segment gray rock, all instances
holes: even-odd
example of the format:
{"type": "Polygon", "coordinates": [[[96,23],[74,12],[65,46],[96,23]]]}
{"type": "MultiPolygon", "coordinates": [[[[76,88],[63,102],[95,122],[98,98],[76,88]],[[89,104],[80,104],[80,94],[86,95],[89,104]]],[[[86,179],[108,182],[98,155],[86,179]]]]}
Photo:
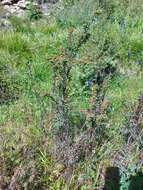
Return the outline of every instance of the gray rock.
{"type": "Polygon", "coordinates": [[[3,5],[11,5],[12,4],[11,0],[4,0],[0,3],[3,5]]]}

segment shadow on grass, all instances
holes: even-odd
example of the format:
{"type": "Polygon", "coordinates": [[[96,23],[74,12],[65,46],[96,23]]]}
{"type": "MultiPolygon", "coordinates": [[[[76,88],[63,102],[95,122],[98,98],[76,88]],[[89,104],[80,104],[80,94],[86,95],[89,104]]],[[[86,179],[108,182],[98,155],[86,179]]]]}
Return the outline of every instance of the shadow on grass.
{"type": "Polygon", "coordinates": [[[105,185],[103,190],[120,190],[120,178],[119,169],[116,167],[110,167],[106,169],[105,184],[105,185]]]}
{"type": "MultiPolygon", "coordinates": [[[[121,186],[120,188],[120,179],[119,168],[115,167],[110,167],[106,169],[105,181],[105,185],[103,190],[120,190],[121,186]]],[[[132,176],[130,179],[130,184],[128,189],[125,190],[143,190],[143,173],[139,173],[135,176],[132,176]]]]}
{"type": "Polygon", "coordinates": [[[130,186],[129,184],[129,189],[127,190],[143,190],[143,173],[139,173],[135,176],[132,176],[131,179],[130,186]]]}

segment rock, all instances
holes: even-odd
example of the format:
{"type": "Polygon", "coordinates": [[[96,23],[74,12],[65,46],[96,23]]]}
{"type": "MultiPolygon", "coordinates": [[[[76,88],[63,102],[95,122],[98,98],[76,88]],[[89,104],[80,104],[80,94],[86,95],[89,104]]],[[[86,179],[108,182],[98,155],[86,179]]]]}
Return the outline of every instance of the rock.
{"type": "Polygon", "coordinates": [[[13,5],[14,4],[15,4],[19,2],[19,0],[11,0],[13,5]]]}
{"type": "Polygon", "coordinates": [[[22,9],[26,9],[27,6],[25,1],[22,0],[18,2],[17,5],[19,7],[22,9]]]}
{"type": "Polygon", "coordinates": [[[9,5],[5,5],[4,8],[6,10],[8,10],[10,6],[9,5]]]}
{"type": "Polygon", "coordinates": [[[10,20],[9,22],[7,19],[1,19],[1,24],[2,26],[7,27],[11,26],[10,20]]]}
{"type": "Polygon", "coordinates": [[[18,16],[24,16],[25,11],[24,10],[26,9],[26,5],[23,3],[24,1],[23,2],[11,5],[5,5],[4,8],[9,14],[16,14],[18,16]]]}
{"type": "MultiPolygon", "coordinates": [[[[0,0],[0,1],[2,5],[2,7],[7,13],[11,15],[14,14],[18,16],[24,16],[26,13],[26,11],[24,10],[28,9],[28,5],[30,4],[30,0],[0,0]]],[[[31,2],[33,6],[38,7],[36,8],[40,8],[39,9],[43,15],[48,16],[50,14],[50,10],[52,10],[55,5],[54,4],[59,0],[48,0],[48,2],[46,2],[43,0],[37,0],[33,2],[31,2]],[[42,3],[38,5],[39,2],[40,2],[42,3]]]]}
{"type": "Polygon", "coordinates": [[[11,5],[12,4],[11,0],[4,0],[0,3],[3,5],[11,5]]]}
{"type": "Polygon", "coordinates": [[[21,9],[20,9],[17,14],[17,16],[19,16],[20,17],[25,15],[25,11],[21,9]]]}

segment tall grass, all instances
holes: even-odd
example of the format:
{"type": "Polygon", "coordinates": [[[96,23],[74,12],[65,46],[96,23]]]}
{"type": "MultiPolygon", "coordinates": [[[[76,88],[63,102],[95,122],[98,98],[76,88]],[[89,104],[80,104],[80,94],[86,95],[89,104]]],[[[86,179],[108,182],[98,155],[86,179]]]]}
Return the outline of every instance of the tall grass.
{"type": "MultiPolygon", "coordinates": [[[[102,4],[92,0],[65,2],[59,3],[59,9],[55,14],[50,17],[31,22],[28,18],[10,18],[13,28],[8,31],[0,31],[0,130],[0,189],[12,188],[30,190],[42,189],[59,190],[64,188],[75,189],[96,189],[100,186],[103,187],[104,183],[104,177],[102,174],[106,167],[115,166],[118,160],[114,163],[114,154],[123,150],[126,144],[125,136],[130,127],[130,121],[135,112],[138,105],[138,98],[143,92],[143,71],[142,14],[142,5],[140,0],[127,2],[123,1],[102,1],[102,4]],[[68,118],[70,122],[70,133],[72,140],[69,146],[74,149],[78,142],[84,142],[81,137],[87,135],[86,131],[95,121],[91,109],[100,108],[100,114],[96,112],[96,124],[98,127],[95,135],[96,141],[93,147],[87,147],[87,152],[80,150],[85,154],[80,156],[72,169],[62,162],[54,157],[54,152],[53,148],[56,144],[53,140],[54,132],[58,128],[55,124],[56,114],[55,105],[51,100],[50,95],[54,95],[53,100],[59,100],[63,95],[60,87],[64,70],[63,64],[65,60],[70,68],[70,73],[67,84],[67,98],[65,102],[69,109],[68,118]],[[53,83],[55,84],[55,95],[53,92],[53,83]],[[90,36],[82,43],[87,34],[90,36]],[[114,72],[108,71],[109,65],[114,72]]],[[[133,146],[133,150],[127,166],[120,165],[122,177],[122,188],[129,186],[125,181],[134,173],[142,170],[142,165],[139,166],[140,160],[140,142],[135,142],[136,146],[133,146]],[[127,170],[127,175],[123,171],[127,170]]],[[[142,130],[142,121],[140,127],[142,130]]]]}

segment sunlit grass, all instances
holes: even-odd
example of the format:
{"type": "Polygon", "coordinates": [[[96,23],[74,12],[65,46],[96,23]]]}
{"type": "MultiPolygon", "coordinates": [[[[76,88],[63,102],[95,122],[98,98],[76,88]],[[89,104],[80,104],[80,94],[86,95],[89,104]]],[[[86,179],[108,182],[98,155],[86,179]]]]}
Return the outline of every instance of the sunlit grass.
{"type": "MultiPolygon", "coordinates": [[[[84,4],[69,8],[59,15],[55,15],[56,18],[51,19],[43,19],[31,23],[27,18],[22,19],[14,17],[11,20],[14,29],[7,31],[0,31],[0,82],[4,81],[7,85],[12,93],[16,93],[18,97],[14,101],[6,102],[0,106],[0,130],[2,138],[2,155],[7,160],[8,166],[13,169],[17,166],[30,160],[37,160],[35,168],[41,173],[37,177],[39,184],[43,184],[51,190],[58,190],[64,184],[62,180],[53,174],[56,169],[54,162],[49,154],[52,142],[50,138],[52,125],[51,121],[54,116],[54,112],[51,108],[51,103],[49,99],[43,96],[48,93],[52,93],[53,74],[52,65],[56,57],[58,64],[58,57],[67,45],[67,39],[70,31],[72,28],[75,41],[77,40],[83,30],[82,24],[91,19],[91,4],[82,2],[84,4]],[[25,150],[32,152],[32,156],[27,155],[28,160],[25,161],[23,155],[25,150]],[[42,118],[45,123],[45,130],[40,128],[42,118]],[[44,120],[42,117],[45,111],[44,120]],[[90,6],[84,6],[90,4],[90,6]]],[[[127,124],[127,120],[132,114],[138,102],[139,97],[143,91],[143,81],[142,60],[143,56],[142,23],[140,17],[134,19],[127,12],[123,19],[122,17],[125,13],[115,12],[112,19],[107,19],[98,9],[97,18],[90,29],[91,35],[89,40],[79,51],[71,64],[75,64],[71,73],[70,84],[69,88],[71,99],[70,98],[71,114],[75,127],[79,126],[80,120],[84,114],[90,107],[89,99],[91,92],[91,88],[86,86],[89,79],[94,79],[94,74],[92,77],[92,66],[94,66],[95,72],[104,67],[108,63],[113,64],[117,69],[115,75],[109,80],[106,95],[108,102],[108,114],[103,116],[101,125],[105,126],[107,138],[102,146],[97,147],[96,153],[92,159],[87,162],[78,165],[73,176],[73,187],[70,189],[76,189],[76,181],[79,174],[83,172],[92,178],[94,186],[97,186],[100,168],[100,164],[108,167],[111,163],[111,157],[114,151],[120,150],[124,143],[121,131],[127,124]],[[125,20],[124,26],[121,26],[120,20],[125,20]],[[92,166],[96,163],[96,167],[93,171],[92,166]],[[106,51],[100,56],[101,51],[106,51]],[[108,45],[106,50],[105,45],[108,45]]]]}

